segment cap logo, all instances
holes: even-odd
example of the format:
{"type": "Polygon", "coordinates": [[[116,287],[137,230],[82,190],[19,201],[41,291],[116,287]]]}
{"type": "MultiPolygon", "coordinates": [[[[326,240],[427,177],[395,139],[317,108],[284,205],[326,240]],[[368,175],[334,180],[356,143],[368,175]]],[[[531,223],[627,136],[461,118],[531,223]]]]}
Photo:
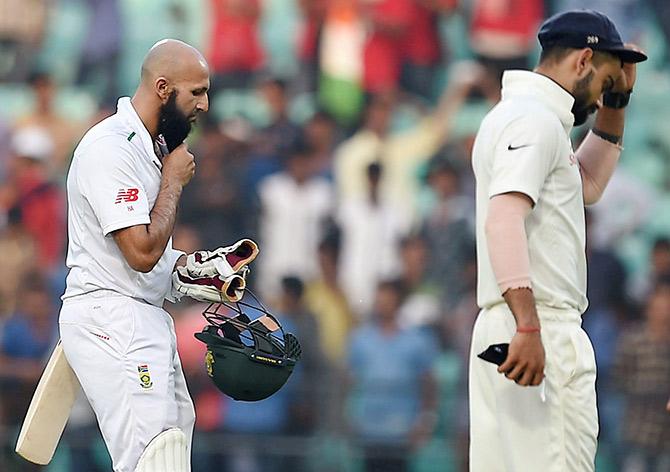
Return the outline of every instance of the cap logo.
{"type": "Polygon", "coordinates": [[[599,37],[595,35],[588,35],[586,39],[587,44],[598,44],[599,42],[599,37]]]}

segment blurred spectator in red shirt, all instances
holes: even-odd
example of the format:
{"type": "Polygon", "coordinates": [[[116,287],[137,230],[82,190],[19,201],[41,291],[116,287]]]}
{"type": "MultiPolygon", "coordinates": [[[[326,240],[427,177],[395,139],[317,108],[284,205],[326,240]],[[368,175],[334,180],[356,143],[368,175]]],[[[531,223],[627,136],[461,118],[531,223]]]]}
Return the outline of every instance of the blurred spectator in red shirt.
{"type": "Polygon", "coordinates": [[[412,0],[361,0],[363,8],[363,13],[368,25],[368,35],[364,50],[364,90],[372,93],[392,90],[397,87],[401,72],[402,60],[402,49],[410,28],[413,16],[413,7],[412,0]]]}
{"type": "Polygon", "coordinates": [[[450,11],[456,4],[456,0],[361,0],[364,14],[369,24],[369,32],[364,51],[364,89],[369,92],[391,91],[400,85],[406,90],[428,99],[432,98],[434,69],[442,60],[443,53],[438,28],[438,13],[450,11]]]}
{"type": "Polygon", "coordinates": [[[213,22],[209,45],[208,61],[213,76],[212,85],[213,92],[223,87],[245,88],[254,83],[251,79],[254,72],[260,69],[263,63],[264,55],[258,30],[258,22],[261,15],[261,7],[260,0],[211,0],[211,14],[213,18],[213,22]]]}
{"type": "Polygon", "coordinates": [[[53,149],[53,143],[46,131],[37,127],[19,129],[12,138],[12,149],[14,157],[11,163],[8,182],[3,190],[3,197],[8,213],[21,223],[27,232],[36,241],[39,266],[44,273],[51,273],[62,266],[64,261],[65,213],[65,204],[62,190],[48,178],[48,170],[46,162],[53,149]]]}
{"type": "Polygon", "coordinates": [[[442,62],[445,55],[444,46],[441,42],[438,20],[440,14],[447,14],[457,6],[458,0],[414,0],[411,4],[411,19],[403,43],[403,60],[401,80],[402,87],[406,90],[429,100],[434,98],[434,80],[436,69],[442,62]]]}
{"type": "Polygon", "coordinates": [[[543,18],[544,10],[543,0],[474,0],[470,28],[470,40],[472,48],[480,61],[491,72],[486,75],[492,79],[490,87],[495,89],[499,88],[503,71],[509,69],[530,69],[530,55],[536,44],[536,32],[539,24],[543,18]]]}

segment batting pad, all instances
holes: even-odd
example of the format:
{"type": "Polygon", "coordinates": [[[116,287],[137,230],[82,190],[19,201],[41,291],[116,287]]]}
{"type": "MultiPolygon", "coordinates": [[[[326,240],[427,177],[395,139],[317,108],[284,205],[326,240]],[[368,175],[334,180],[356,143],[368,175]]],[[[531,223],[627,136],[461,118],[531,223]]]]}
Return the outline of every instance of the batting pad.
{"type": "Polygon", "coordinates": [[[171,428],[161,433],[152,439],[146,447],[139,460],[135,472],[189,472],[187,441],[183,432],[177,428],[171,428]]]}
{"type": "Polygon", "coordinates": [[[51,355],[35,391],[25,418],[18,438],[15,450],[19,455],[31,462],[42,465],[48,464],[52,458],[66,424],[76,397],[80,389],[79,383],[65,356],[60,340],[51,355]]]}

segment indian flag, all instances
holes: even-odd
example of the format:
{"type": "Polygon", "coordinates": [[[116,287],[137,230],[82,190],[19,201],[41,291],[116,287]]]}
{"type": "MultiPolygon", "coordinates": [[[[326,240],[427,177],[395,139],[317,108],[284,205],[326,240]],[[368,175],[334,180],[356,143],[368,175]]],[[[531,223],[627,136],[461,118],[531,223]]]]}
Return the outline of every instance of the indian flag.
{"type": "Polygon", "coordinates": [[[350,124],[358,117],[363,98],[362,86],[363,70],[363,49],[365,38],[365,31],[363,23],[356,6],[357,0],[334,0],[330,7],[323,27],[320,45],[320,67],[319,100],[323,107],[331,113],[341,122],[345,124],[350,124]]]}

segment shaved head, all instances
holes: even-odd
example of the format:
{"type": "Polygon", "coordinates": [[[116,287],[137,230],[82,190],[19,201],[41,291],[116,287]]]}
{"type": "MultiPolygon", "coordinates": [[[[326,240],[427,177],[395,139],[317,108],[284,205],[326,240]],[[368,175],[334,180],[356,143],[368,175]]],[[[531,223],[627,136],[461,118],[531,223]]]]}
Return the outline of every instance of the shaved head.
{"type": "Polygon", "coordinates": [[[208,110],[209,106],[208,90],[210,85],[209,76],[209,68],[205,59],[198,50],[186,43],[173,39],[166,39],[158,42],[149,50],[142,64],[140,84],[131,100],[153,137],[162,135],[170,152],[180,145],[188,135],[194,122],[199,114],[208,110]]]}
{"type": "Polygon", "coordinates": [[[141,79],[143,83],[152,84],[160,77],[163,77],[169,81],[179,81],[198,73],[208,73],[208,66],[206,60],[197,49],[184,42],[173,39],[165,39],[156,43],[148,52],[143,62],[141,72],[141,79]]]}

